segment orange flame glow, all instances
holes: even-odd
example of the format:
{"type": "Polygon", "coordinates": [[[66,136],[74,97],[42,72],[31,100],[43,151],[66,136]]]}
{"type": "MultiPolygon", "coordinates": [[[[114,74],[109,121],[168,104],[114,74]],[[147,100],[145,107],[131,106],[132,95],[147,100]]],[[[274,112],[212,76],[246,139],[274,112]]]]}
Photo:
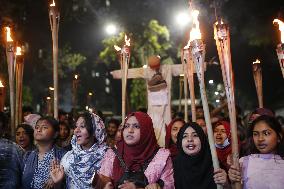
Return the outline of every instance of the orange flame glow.
{"type": "Polygon", "coordinates": [[[284,43],[284,22],[278,19],[274,19],[273,22],[273,24],[277,23],[279,25],[279,29],[281,36],[281,43],[284,43]]]}
{"type": "Polygon", "coordinates": [[[119,46],[115,45],[114,46],[115,50],[117,51],[121,51],[121,48],[119,46]]]}
{"type": "Polygon", "coordinates": [[[0,88],[3,88],[4,86],[2,83],[1,79],[0,81],[0,88]]]}
{"type": "Polygon", "coordinates": [[[254,64],[260,64],[261,63],[259,59],[255,59],[257,60],[252,63],[254,64]]]}
{"type": "Polygon", "coordinates": [[[7,42],[12,42],[13,40],[11,37],[11,31],[10,27],[5,27],[7,35],[7,42]]]}
{"type": "Polygon", "coordinates": [[[16,50],[16,56],[18,56],[22,55],[22,51],[21,47],[17,47],[16,50]]]}
{"type": "Polygon", "coordinates": [[[190,41],[192,41],[196,39],[201,39],[201,33],[199,27],[199,23],[198,19],[199,11],[197,10],[193,10],[192,16],[193,18],[193,27],[190,33],[190,41]]]}
{"type": "Polygon", "coordinates": [[[125,37],[125,44],[126,46],[130,46],[130,37],[129,40],[126,34],[125,37]]]}
{"type": "Polygon", "coordinates": [[[53,3],[49,5],[52,7],[55,7],[55,1],[53,0],[53,3]]]}

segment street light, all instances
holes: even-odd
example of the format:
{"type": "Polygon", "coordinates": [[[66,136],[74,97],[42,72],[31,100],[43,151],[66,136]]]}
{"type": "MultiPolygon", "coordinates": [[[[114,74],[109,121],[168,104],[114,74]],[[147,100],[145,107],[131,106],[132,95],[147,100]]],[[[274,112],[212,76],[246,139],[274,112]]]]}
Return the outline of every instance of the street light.
{"type": "Polygon", "coordinates": [[[106,31],[108,35],[113,35],[117,33],[117,29],[116,25],[115,25],[111,23],[107,25],[106,24],[105,31],[106,31]]]}
{"type": "Polygon", "coordinates": [[[190,15],[189,17],[188,11],[186,12],[181,12],[176,15],[176,20],[179,25],[183,27],[187,25],[188,24],[190,20],[190,15]]]}

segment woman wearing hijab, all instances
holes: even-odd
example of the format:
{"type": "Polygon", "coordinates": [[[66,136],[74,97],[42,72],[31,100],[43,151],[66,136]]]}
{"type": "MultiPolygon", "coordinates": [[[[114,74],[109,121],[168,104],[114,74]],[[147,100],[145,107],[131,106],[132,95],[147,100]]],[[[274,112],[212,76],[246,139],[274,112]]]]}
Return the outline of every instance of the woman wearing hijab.
{"type": "Polygon", "coordinates": [[[185,123],[183,119],[181,118],[175,118],[177,119],[173,119],[169,124],[166,129],[165,143],[165,147],[170,150],[172,160],[173,159],[174,159],[178,152],[177,145],[176,146],[177,140],[177,136],[180,129],[185,123]]]}
{"type": "Polygon", "coordinates": [[[202,128],[195,123],[190,123],[183,126],[179,132],[177,144],[179,152],[174,161],[174,167],[175,189],[212,189],[217,188],[216,184],[224,185],[228,185],[226,172],[224,170],[220,169],[214,171],[211,156],[209,145],[206,136],[203,131],[202,128]]]}
{"type": "Polygon", "coordinates": [[[229,122],[225,121],[219,121],[213,126],[213,130],[215,142],[215,145],[217,153],[218,158],[220,163],[220,167],[226,170],[226,173],[229,169],[230,167],[231,166],[227,164],[227,160],[228,156],[230,156],[232,152],[231,141],[231,137],[230,126],[229,122]]]}
{"type": "Polygon", "coordinates": [[[115,188],[125,189],[130,188],[141,188],[152,189],[156,188],[173,189],[174,187],[173,173],[172,164],[169,151],[163,148],[159,148],[154,132],[152,120],[146,113],[140,112],[136,112],[129,114],[125,121],[122,131],[122,140],[117,143],[117,149],[110,149],[108,150],[101,166],[99,178],[94,183],[97,189],[99,185],[106,189],[115,188]]]}
{"type": "Polygon", "coordinates": [[[80,188],[91,188],[91,183],[96,171],[100,169],[102,160],[105,154],[107,147],[105,142],[106,138],[105,126],[101,118],[96,115],[92,113],[87,112],[81,115],[80,115],[76,123],[76,128],[75,128],[73,137],[71,141],[72,146],[72,150],[65,154],[61,161],[61,166],[58,165],[57,162],[53,162],[51,175],[54,182],[57,186],[63,179],[65,173],[66,180],[66,184],[67,188],[77,189],[80,188]]]}

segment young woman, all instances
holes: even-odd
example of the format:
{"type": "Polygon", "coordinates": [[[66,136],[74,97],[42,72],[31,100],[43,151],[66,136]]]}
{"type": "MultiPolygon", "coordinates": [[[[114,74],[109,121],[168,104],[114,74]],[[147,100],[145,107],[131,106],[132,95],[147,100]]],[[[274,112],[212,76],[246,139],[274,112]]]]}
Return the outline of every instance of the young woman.
{"type": "Polygon", "coordinates": [[[172,160],[176,156],[178,152],[178,151],[176,143],[177,143],[177,135],[180,129],[184,124],[185,123],[183,119],[179,118],[175,118],[177,119],[173,119],[169,124],[166,129],[165,146],[166,148],[170,150],[172,160]]]}
{"type": "Polygon", "coordinates": [[[26,151],[31,151],[35,149],[34,140],[34,132],[33,128],[29,125],[25,124],[20,124],[16,129],[16,143],[20,146],[26,151]]]}
{"type": "Polygon", "coordinates": [[[59,122],[52,117],[42,117],[37,121],[34,132],[34,138],[37,145],[37,149],[33,151],[26,153],[24,160],[25,166],[24,164],[24,169],[22,179],[22,184],[24,189],[37,188],[49,188],[53,187],[53,183],[50,177],[50,169],[52,160],[56,159],[60,161],[66,151],[59,148],[54,145],[57,137],[59,133],[59,122]]]}
{"type": "Polygon", "coordinates": [[[240,159],[240,169],[239,169],[232,165],[229,171],[229,177],[232,182],[243,182],[243,188],[259,188],[257,189],[271,188],[278,189],[283,188],[284,182],[284,145],[283,134],[281,130],[281,126],[274,117],[264,115],[260,116],[253,121],[248,133],[250,145],[249,154],[251,154],[240,159]]]}
{"type": "Polygon", "coordinates": [[[60,130],[58,139],[56,144],[60,147],[64,148],[67,152],[68,151],[72,149],[71,142],[71,138],[70,133],[71,131],[68,125],[66,124],[68,123],[63,122],[59,122],[59,126],[60,130]]]}
{"type": "Polygon", "coordinates": [[[134,112],[127,116],[122,132],[123,139],[117,143],[117,149],[109,149],[106,154],[99,172],[100,178],[95,181],[96,188],[98,188],[99,183],[102,182],[102,178],[109,178],[103,180],[111,182],[100,184],[103,186],[106,184],[105,189],[113,188],[128,189],[144,188],[149,189],[161,188],[168,189],[174,188],[173,172],[171,159],[169,151],[163,148],[159,148],[154,132],[152,120],[146,113],[140,112],[134,112]]]}
{"type": "Polygon", "coordinates": [[[71,141],[72,146],[72,150],[65,154],[61,161],[61,168],[54,163],[51,175],[53,180],[57,185],[62,181],[64,177],[64,172],[66,177],[66,186],[71,189],[76,188],[91,188],[92,179],[96,172],[101,167],[101,163],[107,149],[106,142],[106,136],[105,127],[103,122],[101,118],[95,114],[87,112],[80,115],[76,123],[76,127],[74,131],[74,135],[71,141]]]}
{"type": "Polygon", "coordinates": [[[174,161],[174,167],[175,189],[212,189],[217,188],[216,184],[228,186],[227,178],[227,174],[223,169],[219,169],[214,171],[211,156],[209,145],[205,134],[200,126],[195,123],[190,123],[183,126],[179,132],[177,144],[179,152],[174,161]]]}
{"type": "Polygon", "coordinates": [[[229,171],[230,165],[227,164],[227,159],[230,154],[231,156],[232,151],[231,144],[231,139],[230,126],[229,122],[225,121],[220,121],[213,125],[213,132],[215,141],[215,145],[217,153],[218,158],[220,163],[220,166],[221,168],[226,170],[227,173],[228,169],[229,171]]]}

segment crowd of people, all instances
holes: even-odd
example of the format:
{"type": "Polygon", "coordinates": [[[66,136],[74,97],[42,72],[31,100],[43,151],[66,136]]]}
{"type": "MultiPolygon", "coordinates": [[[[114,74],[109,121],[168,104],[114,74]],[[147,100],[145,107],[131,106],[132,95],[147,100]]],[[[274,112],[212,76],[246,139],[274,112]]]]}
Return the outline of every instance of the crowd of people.
{"type": "Polygon", "coordinates": [[[24,116],[23,123],[17,126],[15,134],[15,140],[7,138],[4,131],[7,130],[9,121],[4,113],[0,111],[0,188],[40,189],[45,188],[67,188],[126,189],[144,188],[149,189],[213,189],[220,185],[224,188],[232,188],[233,183],[240,183],[242,188],[265,189],[279,189],[284,187],[284,161],[283,116],[276,117],[273,111],[263,108],[259,108],[244,116],[238,110],[237,116],[240,163],[240,167],[232,164],[232,151],[230,122],[224,111],[211,110],[211,116],[215,145],[220,167],[214,170],[206,129],[206,125],[202,108],[197,106],[197,122],[185,122],[182,113],[172,114],[172,120],[166,127],[165,147],[159,146],[155,134],[151,117],[146,112],[138,111],[130,113],[123,122],[113,118],[105,121],[103,117],[91,112],[83,112],[71,119],[65,114],[59,115],[59,121],[52,117],[29,113],[24,116]]]}

